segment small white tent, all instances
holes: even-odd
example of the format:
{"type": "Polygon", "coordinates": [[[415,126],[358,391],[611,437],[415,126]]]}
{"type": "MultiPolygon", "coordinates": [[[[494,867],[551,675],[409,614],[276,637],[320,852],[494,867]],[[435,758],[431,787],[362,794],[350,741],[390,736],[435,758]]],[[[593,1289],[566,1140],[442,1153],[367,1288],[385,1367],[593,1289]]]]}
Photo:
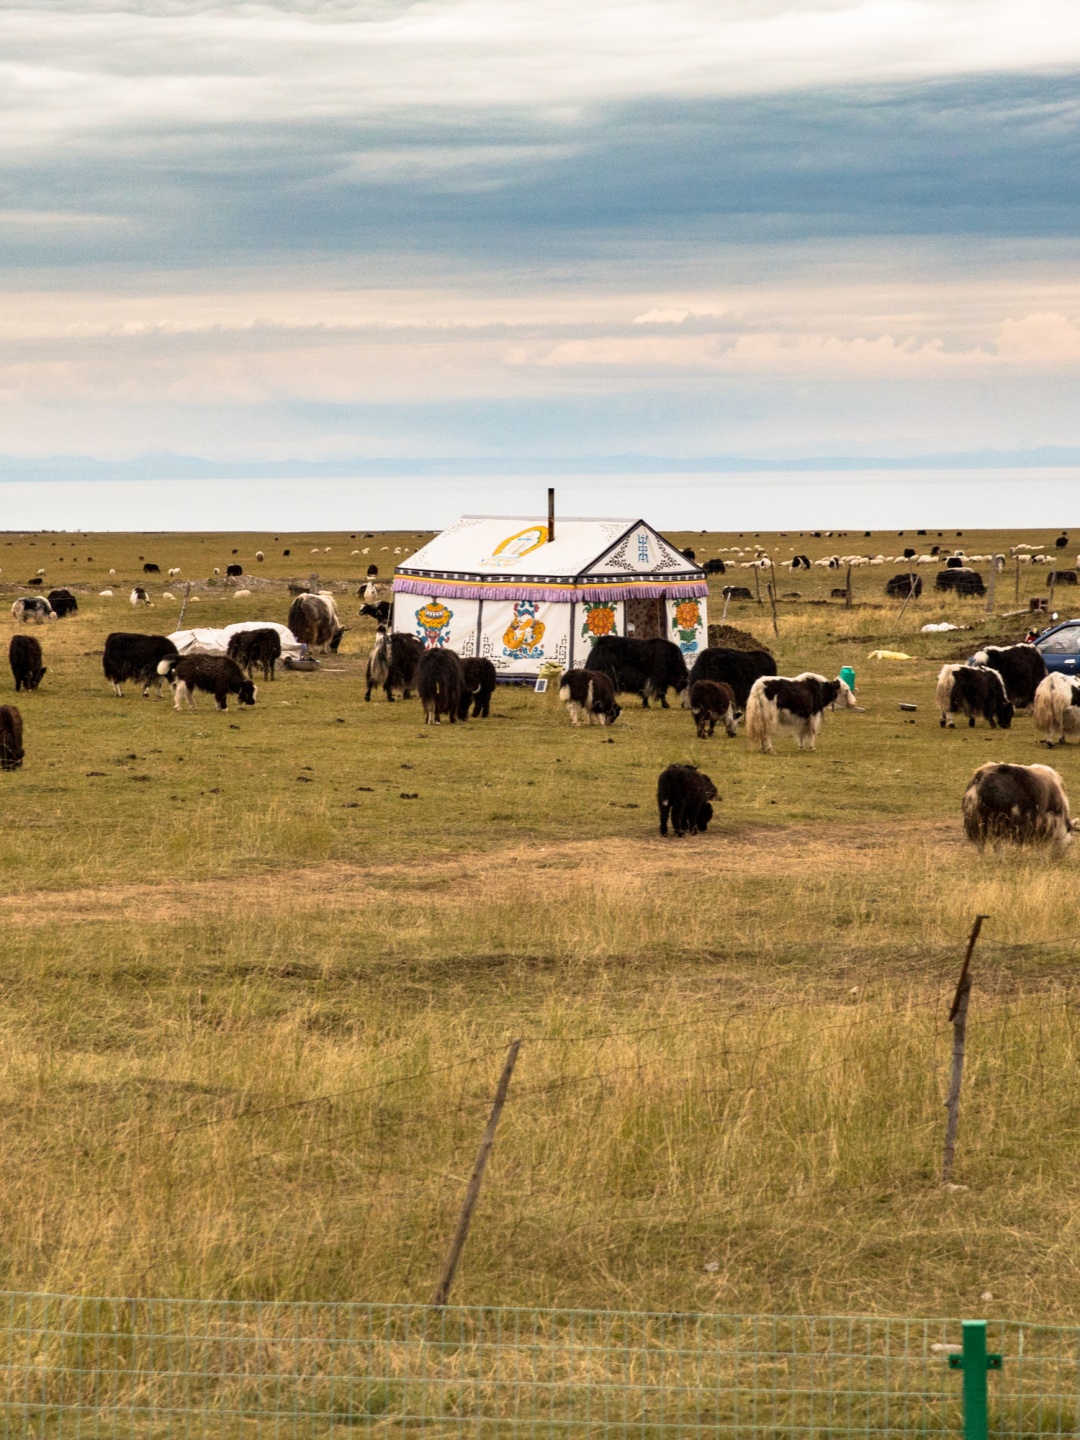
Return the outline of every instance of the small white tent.
{"type": "Polygon", "coordinates": [[[502,679],[534,679],[545,663],[567,668],[585,664],[593,641],[604,635],[668,638],[678,644],[689,664],[707,643],[706,574],[643,520],[607,519],[559,519],[553,540],[544,522],[522,517],[465,516],[398,566],[393,582],[393,630],[418,636],[428,648],[449,647],[464,657],[490,658],[502,679]]]}

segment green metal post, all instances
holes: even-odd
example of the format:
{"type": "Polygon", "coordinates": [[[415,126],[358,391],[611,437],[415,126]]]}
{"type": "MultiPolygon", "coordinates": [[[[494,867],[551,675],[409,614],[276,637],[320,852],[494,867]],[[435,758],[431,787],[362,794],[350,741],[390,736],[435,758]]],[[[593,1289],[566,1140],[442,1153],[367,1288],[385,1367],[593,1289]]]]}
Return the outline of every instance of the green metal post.
{"type": "Polygon", "coordinates": [[[963,1395],[965,1440],[988,1440],[987,1330],[986,1321],[963,1321],[963,1395]]]}
{"type": "Polygon", "coordinates": [[[962,1354],[949,1356],[950,1367],[963,1370],[964,1440],[988,1440],[988,1396],[987,1373],[990,1369],[1001,1370],[1003,1361],[1001,1354],[987,1354],[987,1323],[983,1321],[964,1321],[962,1327],[962,1354]]]}

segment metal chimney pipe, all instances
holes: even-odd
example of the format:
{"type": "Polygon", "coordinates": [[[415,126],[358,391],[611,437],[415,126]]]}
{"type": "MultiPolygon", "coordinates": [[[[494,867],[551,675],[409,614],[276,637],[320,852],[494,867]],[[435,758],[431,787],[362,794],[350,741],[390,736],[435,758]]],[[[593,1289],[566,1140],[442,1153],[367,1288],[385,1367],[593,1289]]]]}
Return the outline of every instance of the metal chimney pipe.
{"type": "Polygon", "coordinates": [[[555,492],[554,488],[548,488],[548,512],[547,535],[548,544],[555,539],[555,492]]]}

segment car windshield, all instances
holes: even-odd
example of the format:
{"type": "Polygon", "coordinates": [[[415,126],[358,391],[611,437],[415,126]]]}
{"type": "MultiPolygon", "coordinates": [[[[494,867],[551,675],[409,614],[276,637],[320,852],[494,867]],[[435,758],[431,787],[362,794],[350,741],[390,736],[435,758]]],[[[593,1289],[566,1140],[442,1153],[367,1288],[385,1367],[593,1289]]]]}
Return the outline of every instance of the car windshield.
{"type": "Polygon", "coordinates": [[[1080,623],[1063,627],[1045,639],[1038,642],[1038,647],[1043,653],[1054,654],[1073,654],[1080,653],[1080,623]]]}

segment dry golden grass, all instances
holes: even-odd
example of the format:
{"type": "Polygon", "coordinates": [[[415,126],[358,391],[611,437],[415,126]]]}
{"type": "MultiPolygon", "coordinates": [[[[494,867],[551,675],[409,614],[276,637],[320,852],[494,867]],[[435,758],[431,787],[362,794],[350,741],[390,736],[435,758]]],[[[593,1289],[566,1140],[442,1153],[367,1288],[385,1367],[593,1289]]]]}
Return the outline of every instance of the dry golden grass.
{"type": "MultiPolygon", "coordinates": [[[[336,664],[263,687],[254,712],[178,715],[166,704],[106,694],[97,653],[107,629],[133,625],[130,609],[88,597],[78,618],[41,632],[51,670],[41,691],[25,699],[28,765],[0,779],[0,1037],[1,1283],[78,1292],[424,1300],[433,1286],[507,1040],[526,1039],[456,1293],[461,1300],[646,1308],[921,1313],[969,1311],[989,1289],[994,1313],[1077,1320],[1077,1223],[1074,861],[1006,851],[976,854],[960,842],[958,797],[977,762],[1044,757],[1024,719],[1010,733],[941,732],[929,707],[940,659],[1007,627],[967,601],[942,612],[974,629],[958,636],[919,636],[937,601],[897,621],[898,607],[782,606],[775,643],[783,671],[856,665],[865,714],[828,716],[817,755],[755,756],[742,740],[697,741],[685,713],[627,710],[613,733],[571,731],[554,699],[500,691],[491,721],[425,734],[415,706],[363,705],[359,683],[369,630],[356,626],[336,664]],[[943,1016],[974,912],[991,914],[978,955],[956,1193],[938,1185],[949,1033],[943,1016]],[[656,772],[672,759],[697,759],[725,796],[708,836],[664,844],[653,834],[656,772]],[[896,666],[868,660],[869,650],[898,642],[915,657],[896,666]]],[[[205,591],[199,621],[284,616],[284,591],[268,589],[243,602],[205,591]]],[[[728,617],[769,640],[768,614],[754,606],[728,617]]],[[[232,545],[200,538],[189,559],[227,558],[232,545]]],[[[119,558],[122,539],[95,537],[90,554],[119,558]]],[[[1075,748],[1053,759],[1072,782],[1075,748]]]]}

